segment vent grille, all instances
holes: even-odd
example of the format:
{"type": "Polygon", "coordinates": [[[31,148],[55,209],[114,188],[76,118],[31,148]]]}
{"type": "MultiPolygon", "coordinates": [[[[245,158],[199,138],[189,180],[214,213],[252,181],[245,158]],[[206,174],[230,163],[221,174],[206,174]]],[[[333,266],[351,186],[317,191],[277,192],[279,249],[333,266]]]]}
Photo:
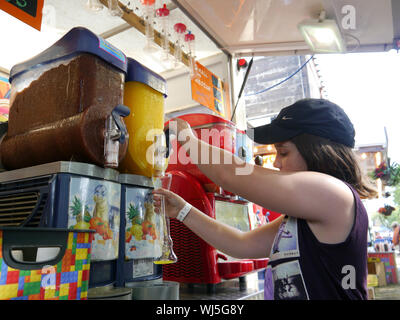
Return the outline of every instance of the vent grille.
{"type": "Polygon", "coordinates": [[[48,197],[48,187],[51,179],[51,175],[42,177],[16,181],[4,182],[0,183],[0,226],[29,227],[39,227],[44,210],[48,197]]]}
{"type": "Polygon", "coordinates": [[[24,180],[10,181],[0,183],[0,192],[2,192],[16,190],[24,189],[33,188],[37,189],[41,187],[48,186],[49,183],[52,177],[53,176],[42,176],[44,177],[32,178],[24,180]]]}
{"type": "Polygon", "coordinates": [[[38,208],[35,215],[31,217],[34,210],[37,205],[41,195],[37,192],[30,192],[28,193],[14,194],[7,196],[0,196],[0,226],[19,226],[23,225],[27,227],[38,227],[40,223],[40,219],[44,208],[46,195],[40,202],[38,208]]]}

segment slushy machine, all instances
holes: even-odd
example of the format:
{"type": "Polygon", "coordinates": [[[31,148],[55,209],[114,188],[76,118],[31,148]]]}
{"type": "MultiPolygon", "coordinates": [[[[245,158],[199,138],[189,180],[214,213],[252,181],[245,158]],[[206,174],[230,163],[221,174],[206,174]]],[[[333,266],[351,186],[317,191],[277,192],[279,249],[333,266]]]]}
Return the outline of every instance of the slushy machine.
{"type": "MultiPolygon", "coordinates": [[[[0,277],[0,299],[178,299],[179,282],[216,284],[225,279],[235,278],[265,268],[268,259],[248,260],[235,260],[220,253],[193,234],[181,223],[154,212],[152,191],[160,182],[168,163],[164,127],[164,102],[166,95],[166,81],[162,78],[87,29],[79,27],[71,30],[51,47],[29,60],[14,66],[10,74],[11,92],[9,121],[0,125],[0,277]],[[172,251],[168,237],[169,223],[174,246],[172,251]],[[54,280],[46,286],[44,280],[47,276],[54,280]],[[173,251],[178,256],[178,263],[162,264],[175,261],[173,251]],[[164,252],[170,252],[165,260],[164,252]]],[[[245,231],[255,227],[254,216],[248,202],[217,186],[200,172],[194,164],[184,164],[172,161],[167,170],[172,179],[170,188],[209,216],[245,231]]],[[[245,133],[236,129],[233,123],[216,116],[194,114],[182,116],[196,131],[213,128],[218,137],[209,136],[209,142],[238,155],[247,161],[251,160],[252,149],[245,133]]]]}
{"type": "MultiPolygon", "coordinates": [[[[65,251],[64,259],[74,262],[69,270],[60,262],[55,291],[48,294],[43,292],[40,282],[36,283],[38,292],[30,292],[18,289],[26,280],[24,270],[33,269],[31,273],[41,277],[39,268],[34,264],[51,256],[55,248],[33,248],[29,254],[27,250],[22,252],[23,270],[17,271],[7,267],[0,254],[0,297],[14,299],[65,298],[84,297],[96,299],[117,298],[135,299],[133,283],[157,282],[159,292],[162,288],[162,267],[152,262],[160,257],[165,225],[162,215],[154,215],[151,192],[154,187],[152,177],[166,169],[166,159],[154,152],[148,159],[147,151],[156,138],[164,135],[164,100],[166,96],[166,80],[132,59],[103,39],[84,28],[74,28],[51,47],[29,60],[15,66],[11,70],[10,80],[12,87],[9,121],[1,124],[0,155],[3,170],[0,174],[0,228],[16,228],[22,233],[29,229],[90,230],[94,233],[90,247],[85,243],[84,267],[75,264],[75,255],[79,255],[84,248],[71,245],[72,251],[65,251]],[[17,287],[5,287],[10,281],[11,274],[17,281],[17,287]],[[82,281],[82,272],[88,272],[90,266],[89,282],[82,281]]],[[[164,299],[177,299],[177,293],[173,290],[164,299]]]]}
{"type": "MultiPolygon", "coordinates": [[[[179,221],[171,219],[171,234],[174,245],[174,250],[178,257],[178,263],[163,266],[163,279],[191,284],[206,284],[208,293],[215,292],[217,284],[224,280],[241,277],[253,272],[265,269],[269,259],[238,260],[225,255],[214,248],[201,239],[179,221]]],[[[170,140],[172,152],[170,156],[167,170],[173,177],[170,189],[182,197],[192,205],[212,218],[244,231],[250,230],[256,227],[257,222],[251,204],[247,201],[218,186],[201,172],[196,165],[177,156],[181,152],[176,140],[170,140]]],[[[213,145],[226,150],[238,156],[248,163],[252,158],[252,142],[243,131],[237,129],[234,123],[217,116],[206,114],[187,114],[178,117],[189,123],[199,138],[213,145]]]]}

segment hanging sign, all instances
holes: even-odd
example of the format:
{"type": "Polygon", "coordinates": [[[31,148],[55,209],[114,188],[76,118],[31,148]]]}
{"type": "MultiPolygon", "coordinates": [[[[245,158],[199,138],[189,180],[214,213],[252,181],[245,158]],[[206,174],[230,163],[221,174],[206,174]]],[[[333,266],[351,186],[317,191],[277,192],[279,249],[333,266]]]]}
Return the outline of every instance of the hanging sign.
{"type": "Polygon", "coordinates": [[[42,16],[42,12],[44,0],[0,0],[0,9],[4,11],[25,23],[40,31],[41,30],[42,16]]]}
{"type": "Polygon", "coordinates": [[[221,80],[221,79],[212,73],[205,67],[198,62],[196,62],[197,68],[197,77],[192,78],[191,83],[192,95],[192,99],[215,112],[224,118],[225,112],[225,107],[228,100],[225,93],[226,91],[225,84],[221,80]]]}

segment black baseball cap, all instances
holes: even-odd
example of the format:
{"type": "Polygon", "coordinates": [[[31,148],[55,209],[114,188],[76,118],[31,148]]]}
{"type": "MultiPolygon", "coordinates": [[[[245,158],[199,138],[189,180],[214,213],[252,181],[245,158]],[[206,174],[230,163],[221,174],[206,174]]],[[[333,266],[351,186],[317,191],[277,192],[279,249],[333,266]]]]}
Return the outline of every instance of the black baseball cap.
{"type": "Polygon", "coordinates": [[[353,125],[343,109],[334,103],[324,99],[302,99],[287,107],[283,108],[275,119],[269,124],[257,127],[252,130],[248,130],[247,133],[255,142],[261,144],[271,144],[286,141],[291,139],[298,135],[305,133],[325,138],[330,140],[353,148],[355,143],[355,131],[353,125]],[[254,133],[254,137],[250,136],[250,132],[254,133]]]}

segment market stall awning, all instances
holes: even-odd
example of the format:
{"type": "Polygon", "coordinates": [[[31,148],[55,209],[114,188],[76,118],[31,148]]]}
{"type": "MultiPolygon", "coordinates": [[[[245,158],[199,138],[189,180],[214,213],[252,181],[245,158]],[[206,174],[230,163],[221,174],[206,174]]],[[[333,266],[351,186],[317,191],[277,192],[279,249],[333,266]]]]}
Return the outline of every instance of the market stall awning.
{"type": "Polygon", "coordinates": [[[336,20],[347,46],[348,52],[385,51],[393,48],[394,39],[400,38],[400,8],[399,1],[393,0],[348,0],[344,1],[330,0],[248,0],[222,1],[206,0],[201,1],[191,0],[172,0],[205,30],[220,48],[231,54],[244,55],[254,54],[259,55],[298,54],[310,53],[309,49],[297,27],[300,22],[307,19],[319,19],[322,10],[326,12],[326,18],[336,20]]]}
{"type": "MultiPolygon", "coordinates": [[[[126,56],[133,58],[158,73],[171,69],[170,65],[161,61],[156,54],[150,54],[143,51],[146,39],[144,35],[120,17],[111,15],[109,11],[105,6],[101,11],[88,10],[87,0],[70,0],[66,1],[52,0],[46,0],[43,9],[42,31],[36,30],[0,9],[1,48],[0,53],[0,70],[9,70],[15,65],[36,55],[51,46],[71,29],[78,26],[84,27],[104,38],[113,45],[124,52],[126,56]]],[[[200,60],[221,53],[220,49],[178,8],[169,0],[164,1],[156,0],[155,5],[156,9],[164,4],[172,7],[170,11],[169,27],[170,41],[176,41],[176,36],[173,30],[173,25],[179,22],[184,23],[187,27],[196,37],[196,59],[200,60]]],[[[144,15],[140,1],[120,0],[120,3],[126,6],[140,18],[144,15]]],[[[161,29],[160,21],[155,19],[156,23],[154,27],[157,31],[161,29]]]]}

